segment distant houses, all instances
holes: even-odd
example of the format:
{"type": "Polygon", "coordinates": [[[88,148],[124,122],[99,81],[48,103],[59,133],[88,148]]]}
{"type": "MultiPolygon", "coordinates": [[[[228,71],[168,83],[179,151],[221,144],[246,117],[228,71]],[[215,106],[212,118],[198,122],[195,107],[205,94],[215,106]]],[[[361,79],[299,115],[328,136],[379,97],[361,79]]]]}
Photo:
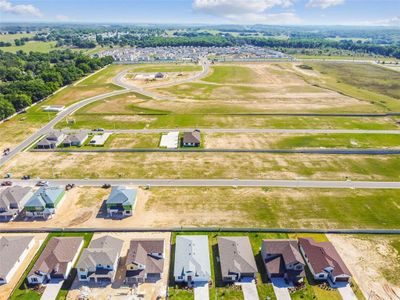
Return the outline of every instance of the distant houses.
{"type": "Polygon", "coordinates": [[[33,196],[33,192],[31,187],[12,186],[7,188],[0,192],[0,221],[10,221],[16,218],[16,217],[23,209],[27,201],[33,196]]]}
{"type": "Polygon", "coordinates": [[[135,189],[125,187],[121,186],[116,186],[118,187],[113,187],[111,192],[106,202],[107,214],[111,217],[124,217],[132,215],[134,208],[136,204],[137,194],[137,190],[135,189]]]}
{"type": "Polygon", "coordinates": [[[252,282],[256,277],[257,272],[257,267],[249,238],[245,236],[221,236],[217,238],[218,242],[219,260],[220,261],[222,281],[227,283],[232,282],[252,282]]]}
{"type": "Polygon", "coordinates": [[[200,130],[196,130],[198,129],[195,130],[190,132],[184,132],[182,140],[182,146],[187,147],[199,147],[201,143],[201,139],[200,130]]]}
{"type": "Polygon", "coordinates": [[[276,278],[283,278],[287,283],[299,284],[303,282],[305,275],[305,263],[299,249],[297,240],[263,240],[261,250],[261,254],[267,273],[269,279],[276,278]]]}
{"type": "Polygon", "coordinates": [[[28,274],[27,279],[30,284],[42,284],[52,279],[67,279],[68,276],[72,268],[76,261],[83,246],[84,242],[82,237],[52,237],[49,241],[33,267],[28,274]]]}
{"type": "Polygon", "coordinates": [[[63,199],[65,195],[65,189],[60,186],[53,186],[51,187],[47,186],[43,186],[38,189],[33,195],[26,203],[24,207],[25,211],[25,215],[28,217],[38,217],[46,219],[51,217],[55,213],[57,208],[63,199]]]}
{"type": "Polygon", "coordinates": [[[147,282],[155,282],[162,278],[162,275],[164,268],[165,250],[164,239],[135,239],[130,241],[130,245],[126,259],[126,264],[125,283],[129,285],[147,282]]]}
{"type": "Polygon", "coordinates": [[[310,238],[299,238],[299,242],[300,250],[315,280],[325,281],[329,280],[334,283],[339,282],[349,282],[351,279],[351,274],[344,262],[334,247],[331,242],[317,242],[310,238]]]}
{"type": "Polygon", "coordinates": [[[209,282],[211,279],[211,272],[209,250],[208,235],[178,235],[176,238],[175,250],[174,273],[173,275],[175,282],[191,285],[201,282],[209,282]]]}
{"type": "Polygon", "coordinates": [[[85,282],[103,282],[110,283],[114,281],[124,241],[107,235],[102,237],[92,240],[88,248],[84,249],[77,265],[78,280],[85,282]]]}
{"type": "Polygon", "coordinates": [[[0,238],[0,284],[5,284],[9,283],[12,278],[19,267],[22,263],[29,252],[32,248],[34,244],[34,236],[17,236],[4,236],[0,238]]]}

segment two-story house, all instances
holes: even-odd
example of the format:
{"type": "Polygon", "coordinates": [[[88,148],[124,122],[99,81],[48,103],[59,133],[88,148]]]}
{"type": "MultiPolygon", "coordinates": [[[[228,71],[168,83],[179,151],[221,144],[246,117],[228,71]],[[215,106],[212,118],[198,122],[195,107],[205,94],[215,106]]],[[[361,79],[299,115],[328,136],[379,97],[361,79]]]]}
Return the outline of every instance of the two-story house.
{"type": "Polygon", "coordinates": [[[53,186],[51,187],[47,186],[43,186],[36,191],[33,195],[26,203],[24,207],[26,217],[38,217],[46,219],[50,217],[56,213],[56,209],[65,197],[65,189],[60,186],[53,186]]]}

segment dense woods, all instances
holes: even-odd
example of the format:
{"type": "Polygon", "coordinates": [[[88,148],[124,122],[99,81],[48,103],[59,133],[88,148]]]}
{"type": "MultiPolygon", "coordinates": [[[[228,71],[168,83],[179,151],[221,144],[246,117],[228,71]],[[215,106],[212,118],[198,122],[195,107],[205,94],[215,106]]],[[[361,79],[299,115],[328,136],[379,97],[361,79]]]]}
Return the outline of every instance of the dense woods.
{"type": "Polygon", "coordinates": [[[53,51],[49,53],[43,53],[31,52],[28,54],[20,51],[15,54],[0,51],[0,119],[5,118],[48,96],[61,87],[77,80],[89,73],[94,71],[112,62],[112,57],[98,58],[91,58],[80,53],[68,50],[62,51],[53,51]]]}

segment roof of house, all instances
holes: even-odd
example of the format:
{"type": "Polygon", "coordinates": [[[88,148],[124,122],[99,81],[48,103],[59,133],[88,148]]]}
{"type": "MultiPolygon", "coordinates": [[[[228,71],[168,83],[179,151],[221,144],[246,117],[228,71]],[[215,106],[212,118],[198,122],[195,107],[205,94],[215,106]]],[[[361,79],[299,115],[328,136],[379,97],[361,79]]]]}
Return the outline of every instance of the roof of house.
{"type": "Polygon", "coordinates": [[[275,255],[281,255],[283,259],[285,264],[300,263],[304,264],[304,261],[299,250],[297,240],[263,240],[263,245],[262,249],[266,254],[275,255]]]}
{"type": "Polygon", "coordinates": [[[351,276],[351,274],[344,262],[334,247],[331,242],[316,242],[311,238],[299,238],[299,243],[307,257],[307,258],[315,273],[323,272],[326,267],[333,267],[332,275],[335,276],[345,274],[351,276]]]}
{"type": "Polygon", "coordinates": [[[137,194],[137,190],[135,189],[128,188],[121,186],[116,186],[118,187],[113,187],[111,192],[106,202],[108,204],[132,205],[135,203],[137,194]]]}
{"type": "Polygon", "coordinates": [[[64,136],[64,133],[60,131],[54,131],[50,132],[50,133],[46,135],[46,139],[49,140],[57,140],[61,137],[64,136]]]}
{"type": "Polygon", "coordinates": [[[40,141],[38,142],[36,146],[49,146],[56,143],[55,142],[55,141],[48,140],[46,136],[45,138],[44,138],[40,141]]]}
{"type": "Polygon", "coordinates": [[[121,250],[123,245],[123,241],[108,235],[107,235],[91,241],[88,248],[84,249],[82,254],[77,265],[78,268],[90,269],[94,269],[98,264],[105,265],[113,265],[115,261],[119,258],[121,250]]]}
{"type": "Polygon", "coordinates": [[[4,279],[20,258],[22,254],[34,238],[33,236],[4,236],[0,238],[0,278],[4,279]]]}
{"type": "Polygon", "coordinates": [[[29,276],[33,275],[39,271],[48,274],[60,275],[64,275],[67,270],[68,264],[72,261],[80,247],[83,242],[83,237],[52,237],[41,254],[33,267],[30,271],[28,275],[29,276]]]}
{"type": "Polygon", "coordinates": [[[66,143],[78,142],[82,143],[83,142],[88,138],[88,134],[81,132],[80,133],[72,134],[68,135],[63,142],[66,143]]]}
{"type": "Polygon", "coordinates": [[[30,187],[22,187],[17,185],[17,186],[8,187],[0,193],[0,208],[2,208],[6,210],[10,208],[10,205],[17,206],[15,205],[22,206],[25,204],[21,202],[29,196],[27,195],[33,195],[32,188],[30,187]]]}
{"type": "Polygon", "coordinates": [[[200,143],[200,132],[199,130],[195,130],[191,132],[184,132],[183,141],[183,143],[200,143]]]}
{"type": "Polygon", "coordinates": [[[134,239],[136,240],[131,240],[130,245],[126,259],[126,265],[133,263],[137,263],[145,266],[144,272],[136,272],[135,276],[144,276],[144,273],[148,273],[157,274],[163,272],[164,262],[164,258],[153,255],[158,253],[163,254],[164,250],[164,239],[134,239]]]}
{"type": "Polygon", "coordinates": [[[244,236],[222,236],[217,238],[218,242],[218,246],[221,268],[222,276],[226,276],[232,273],[238,274],[241,273],[257,273],[257,268],[250,242],[248,237],[244,236]]]}
{"type": "Polygon", "coordinates": [[[45,207],[47,203],[48,204],[54,204],[62,193],[64,193],[64,189],[60,186],[53,186],[51,187],[45,186],[39,188],[27,202],[25,205],[27,207],[45,207]]]}
{"type": "Polygon", "coordinates": [[[208,241],[208,235],[178,235],[176,238],[174,272],[175,277],[183,275],[186,271],[191,271],[200,277],[210,277],[211,273],[209,252],[208,241]]]}

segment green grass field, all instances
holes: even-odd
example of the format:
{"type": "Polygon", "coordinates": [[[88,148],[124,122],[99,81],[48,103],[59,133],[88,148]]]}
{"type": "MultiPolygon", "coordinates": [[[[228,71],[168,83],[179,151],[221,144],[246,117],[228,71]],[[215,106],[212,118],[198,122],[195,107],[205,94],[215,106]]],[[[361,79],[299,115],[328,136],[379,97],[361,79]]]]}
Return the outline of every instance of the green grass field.
{"type": "Polygon", "coordinates": [[[201,66],[193,64],[176,64],[170,63],[172,64],[162,64],[158,65],[154,64],[146,65],[135,65],[132,69],[133,72],[148,72],[152,73],[161,72],[191,72],[200,71],[202,70],[201,66]]]}
{"type": "Polygon", "coordinates": [[[212,74],[207,77],[203,78],[202,81],[217,83],[232,84],[241,84],[252,83],[257,74],[254,73],[250,68],[241,66],[212,66],[212,74]]]}
{"type": "MultiPolygon", "coordinates": [[[[1,34],[0,37],[0,41],[5,42],[11,42],[13,43],[15,39],[19,39],[28,37],[29,38],[34,36],[34,33],[19,33],[17,34],[1,34]]],[[[1,46],[0,48],[1,50],[1,46]]]]}
{"type": "Polygon", "coordinates": [[[20,46],[0,47],[0,50],[2,50],[6,52],[10,52],[14,53],[18,51],[31,52],[31,51],[35,52],[39,52],[46,53],[52,50],[59,49],[57,48],[56,47],[56,42],[51,41],[51,42],[34,41],[30,41],[25,43],[25,45],[20,46]]]}

